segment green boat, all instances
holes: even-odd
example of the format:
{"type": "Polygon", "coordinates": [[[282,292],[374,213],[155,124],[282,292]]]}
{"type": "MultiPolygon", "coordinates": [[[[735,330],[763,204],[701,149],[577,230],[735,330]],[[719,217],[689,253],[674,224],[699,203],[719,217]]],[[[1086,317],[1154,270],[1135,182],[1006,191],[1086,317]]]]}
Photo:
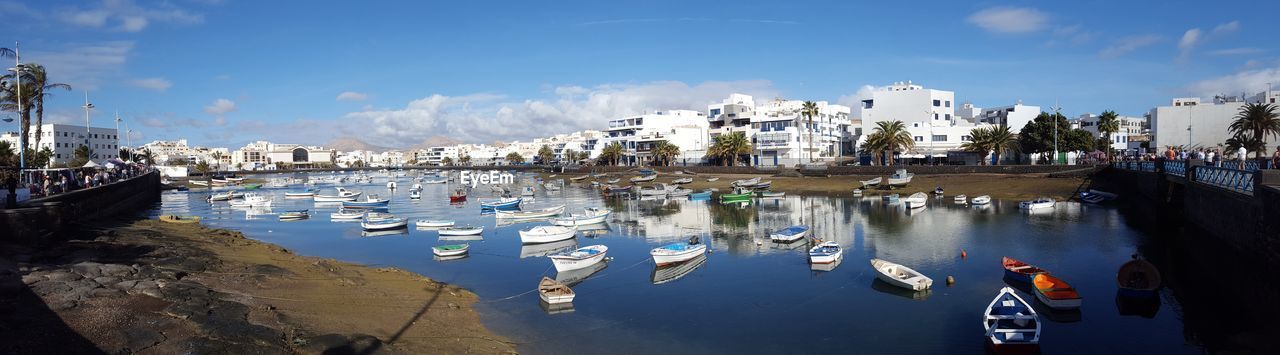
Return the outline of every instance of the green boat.
{"type": "Polygon", "coordinates": [[[733,193],[723,194],[720,195],[720,201],[723,203],[736,202],[751,201],[752,193],[748,190],[740,188],[735,188],[733,193]]]}
{"type": "Polygon", "coordinates": [[[242,188],[245,190],[256,190],[258,189],[263,185],[259,184],[254,184],[250,185],[246,185],[242,188]]]}
{"type": "Polygon", "coordinates": [[[433,253],[438,256],[453,256],[465,254],[469,249],[469,244],[454,244],[452,245],[445,245],[432,247],[433,253]]]}

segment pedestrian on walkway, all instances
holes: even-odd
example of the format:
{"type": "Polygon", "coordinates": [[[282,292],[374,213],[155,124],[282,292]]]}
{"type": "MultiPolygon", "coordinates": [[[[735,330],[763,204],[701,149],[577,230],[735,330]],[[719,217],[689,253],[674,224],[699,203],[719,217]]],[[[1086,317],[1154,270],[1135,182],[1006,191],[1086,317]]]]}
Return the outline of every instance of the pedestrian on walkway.
{"type": "Polygon", "coordinates": [[[1244,170],[1245,168],[1245,162],[1247,154],[1247,149],[1242,145],[1237,149],[1238,167],[1239,169],[1244,170]]]}

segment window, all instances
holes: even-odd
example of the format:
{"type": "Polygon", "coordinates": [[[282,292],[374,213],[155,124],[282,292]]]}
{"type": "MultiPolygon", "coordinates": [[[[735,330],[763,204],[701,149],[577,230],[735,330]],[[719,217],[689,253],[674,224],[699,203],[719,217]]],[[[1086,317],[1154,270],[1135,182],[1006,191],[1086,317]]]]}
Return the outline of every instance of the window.
{"type": "Polygon", "coordinates": [[[945,107],[951,107],[951,101],[947,100],[946,102],[945,100],[945,107]]]}
{"type": "Polygon", "coordinates": [[[923,136],[915,136],[914,139],[914,141],[919,142],[923,142],[923,136]]]}
{"type": "Polygon", "coordinates": [[[709,113],[710,118],[711,117],[715,117],[719,115],[721,111],[721,109],[711,109],[709,113]]]}
{"type": "Polygon", "coordinates": [[[935,99],[931,101],[934,107],[938,107],[942,105],[941,104],[940,100],[935,99]]]}
{"type": "Polygon", "coordinates": [[[946,142],[947,140],[947,136],[945,135],[933,135],[932,138],[933,141],[940,142],[946,142]]]}
{"type": "Polygon", "coordinates": [[[965,135],[964,134],[961,138],[961,141],[964,142],[970,141],[972,140],[971,136],[965,135]]]}
{"type": "Polygon", "coordinates": [[[952,115],[950,114],[946,114],[945,116],[945,120],[950,120],[952,119],[952,115]]]}
{"type": "Polygon", "coordinates": [[[933,113],[933,119],[938,121],[939,117],[938,113],[933,113]]]}

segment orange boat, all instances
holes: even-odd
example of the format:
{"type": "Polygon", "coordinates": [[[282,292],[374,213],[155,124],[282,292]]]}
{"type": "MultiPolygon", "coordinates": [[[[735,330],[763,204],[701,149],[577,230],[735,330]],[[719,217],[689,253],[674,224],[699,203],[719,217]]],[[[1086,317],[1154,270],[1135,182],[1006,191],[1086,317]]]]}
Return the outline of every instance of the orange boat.
{"type": "Polygon", "coordinates": [[[1048,273],[1048,271],[1023,262],[1009,257],[1003,257],[1002,261],[1002,265],[1006,272],[1006,276],[1016,281],[1030,283],[1035,275],[1043,273],[1048,273]]]}
{"type": "Polygon", "coordinates": [[[1041,302],[1053,309],[1058,310],[1068,310],[1077,309],[1081,306],[1082,300],[1076,289],[1075,289],[1063,280],[1047,274],[1043,273],[1036,275],[1033,280],[1036,296],[1041,302]]]}

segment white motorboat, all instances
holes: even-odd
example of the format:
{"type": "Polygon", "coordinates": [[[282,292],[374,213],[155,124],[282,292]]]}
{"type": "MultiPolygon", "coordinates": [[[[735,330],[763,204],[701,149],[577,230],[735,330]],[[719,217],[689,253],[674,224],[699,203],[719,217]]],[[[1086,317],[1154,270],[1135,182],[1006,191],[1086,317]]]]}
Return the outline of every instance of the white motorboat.
{"type": "Polygon", "coordinates": [[[868,180],[863,180],[859,182],[862,184],[860,188],[864,188],[873,187],[878,185],[883,181],[883,177],[878,177],[868,180]]]}
{"type": "Polygon", "coordinates": [[[484,227],[482,226],[469,226],[447,227],[440,227],[437,231],[440,236],[463,236],[478,235],[483,233],[484,227]]]}
{"type": "Polygon", "coordinates": [[[617,184],[621,180],[617,178],[614,179],[611,179],[606,181],[605,183],[608,184],[617,184]]]}
{"type": "Polygon", "coordinates": [[[361,223],[362,228],[369,231],[378,230],[382,230],[403,228],[407,226],[407,219],[399,218],[373,219],[366,217],[361,223]]]}
{"type": "Polygon", "coordinates": [[[684,262],[704,254],[706,250],[707,246],[699,242],[698,236],[692,236],[688,242],[675,243],[666,245],[652,249],[650,253],[656,265],[661,267],[662,266],[684,262]]]}
{"type": "Polygon", "coordinates": [[[193,185],[200,186],[209,186],[209,182],[208,181],[200,180],[190,180],[189,183],[193,185]]]}
{"type": "Polygon", "coordinates": [[[576,230],[572,228],[563,226],[536,226],[529,229],[520,230],[519,233],[522,243],[546,243],[564,240],[574,238],[576,230]]]}
{"type": "Polygon", "coordinates": [[[897,169],[897,171],[887,179],[887,184],[893,187],[903,187],[909,184],[915,174],[907,173],[906,169],[897,169]]]}
{"type": "Polygon", "coordinates": [[[337,193],[336,195],[323,195],[317,194],[312,197],[315,202],[332,202],[355,201],[363,192],[353,192],[341,187],[336,187],[337,193]]]}
{"type": "Polygon", "coordinates": [[[573,181],[579,181],[584,180],[591,177],[591,175],[582,175],[584,176],[571,177],[570,180],[573,181]]]}
{"type": "Polygon", "coordinates": [[[1020,209],[1029,210],[1052,208],[1056,205],[1056,201],[1050,198],[1046,197],[1041,197],[1034,200],[1020,202],[1019,205],[1020,209]]]}
{"type": "Polygon", "coordinates": [[[854,189],[852,192],[852,196],[857,197],[859,197],[863,196],[863,190],[859,189],[854,189]]]}
{"type": "Polygon", "coordinates": [[[957,204],[967,204],[968,200],[966,195],[961,194],[959,195],[954,196],[953,201],[957,204]]]}
{"type": "Polygon", "coordinates": [[[1010,287],[1003,287],[984,312],[983,327],[988,340],[998,353],[1009,352],[1036,351],[1041,332],[1041,323],[1036,311],[1030,306],[1010,287]]]}
{"type": "Polygon", "coordinates": [[[1080,193],[1079,201],[1087,203],[1097,204],[1116,199],[1119,195],[1112,193],[1094,189],[1090,189],[1080,193]]]}
{"type": "Polygon", "coordinates": [[[809,250],[809,261],[813,264],[819,264],[834,263],[842,257],[842,249],[839,244],[833,241],[829,241],[818,244],[809,250]]]}
{"type": "Polygon", "coordinates": [[[253,193],[246,193],[243,199],[229,201],[229,204],[234,207],[270,207],[272,204],[272,200],[266,196],[253,193]]]}
{"type": "Polygon", "coordinates": [[[988,195],[982,195],[980,196],[975,197],[969,202],[973,205],[985,205],[990,203],[992,198],[988,195]]]}
{"type": "Polygon", "coordinates": [[[542,301],[548,304],[562,304],[571,303],[574,299],[576,295],[570,287],[564,284],[544,276],[540,282],[537,290],[542,301]]]}
{"type": "Polygon", "coordinates": [[[715,182],[719,180],[721,178],[717,177],[709,177],[711,178],[706,178],[706,181],[709,182],[715,182]]]}
{"type": "Polygon", "coordinates": [[[415,220],[415,227],[433,228],[446,227],[450,227],[455,225],[455,220],[415,220]]]}
{"type": "Polygon", "coordinates": [[[421,193],[416,190],[411,190],[408,196],[411,200],[416,200],[421,199],[421,193]]]}
{"type": "Polygon", "coordinates": [[[605,258],[608,248],[603,245],[591,245],[571,251],[554,254],[549,256],[553,264],[558,272],[585,268],[600,262],[605,258]]]}
{"type": "Polygon", "coordinates": [[[707,257],[705,253],[695,253],[693,257],[685,261],[662,266],[655,267],[651,275],[651,280],[654,285],[663,284],[677,280],[689,274],[706,263],[707,257]]]}
{"type": "Polygon", "coordinates": [[[877,272],[877,278],[892,285],[916,291],[922,291],[930,288],[933,281],[929,278],[910,268],[902,265],[874,258],[869,261],[873,267],[877,272]]]}
{"type": "Polygon", "coordinates": [[[209,200],[210,202],[221,201],[229,201],[235,199],[244,198],[244,193],[229,191],[225,193],[219,193],[210,195],[209,200]]]}
{"type": "Polygon", "coordinates": [[[683,188],[677,188],[669,192],[667,196],[670,197],[684,197],[690,195],[692,192],[692,190],[683,188]]]}
{"type": "Polygon", "coordinates": [[[496,210],[495,214],[497,218],[524,219],[527,218],[541,218],[552,217],[558,215],[564,211],[566,205],[561,205],[552,207],[535,210],[524,211],[520,210],[496,210]]]}
{"type": "Polygon", "coordinates": [[[330,214],[332,220],[356,220],[364,218],[366,211],[341,209],[337,212],[330,214]]]}
{"type": "Polygon", "coordinates": [[[650,186],[644,186],[640,187],[640,196],[665,196],[676,189],[676,186],[661,183],[657,183],[650,186]]]}
{"type": "Polygon", "coordinates": [[[628,179],[632,182],[635,183],[643,182],[647,182],[655,180],[657,176],[656,174],[652,175],[639,176],[628,179]]]}
{"type": "Polygon", "coordinates": [[[293,191],[285,192],[284,195],[287,198],[313,198],[317,193],[313,190],[307,190],[305,191],[293,191]]]}
{"type": "Polygon", "coordinates": [[[810,227],[805,225],[796,225],[770,233],[770,240],[777,242],[790,242],[798,240],[807,236],[810,230],[810,227]]]}
{"type": "Polygon", "coordinates": [[[906,198],[902,198],[901,201],[906,206],[912,209],[923,208],[927,205],[927,201],[928,197],[925,193],[917,192],[906,198]]]}
{"type": "Polygon", "coordinates": [[[576,213],[563,217],[550,219],[550,221],[553,225],[572,227],[576,226],[603,223],[611,213],[611,209],[600,207],[591,207],[585,209],[583,213],[576,213]]]}
{"type": "Polygon", "coordinates": [[[759,196],[762,198],[781,198],[785,196],[785,192],[777,192],[766,190],[767,191],[763,191],[759,192],[759,196]]]}

